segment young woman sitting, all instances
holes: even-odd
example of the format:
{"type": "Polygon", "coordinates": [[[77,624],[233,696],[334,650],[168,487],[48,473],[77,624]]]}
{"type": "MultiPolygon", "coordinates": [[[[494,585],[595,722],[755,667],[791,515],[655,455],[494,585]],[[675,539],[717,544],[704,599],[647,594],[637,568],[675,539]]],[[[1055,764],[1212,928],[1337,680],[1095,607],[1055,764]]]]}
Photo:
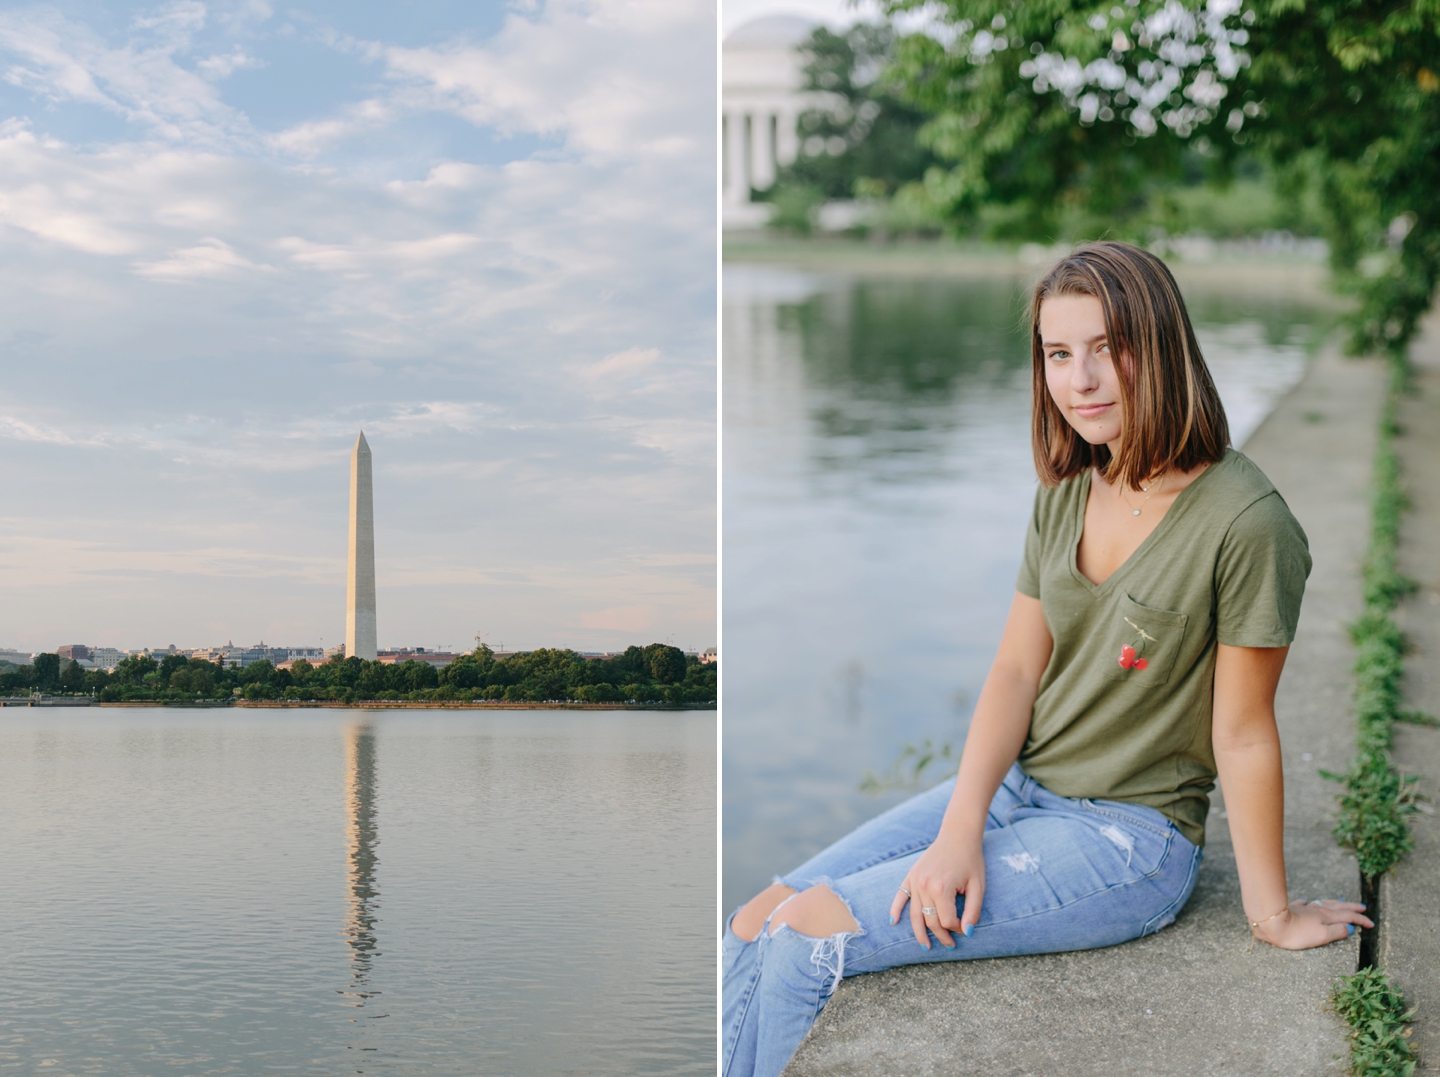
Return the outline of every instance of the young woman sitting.
{"type": "Polygon", "coordinates": [[[732,915],[723,942],[722,1077],[772,1077],[783,1069],[842,977],[910,964],[1105,947],[1159,931],[1174,920],[1195,887],[1210,793],[1218,776],[1224,792],[1247,920],[1257,939],[1292,950],[1325,945],[1372,924],[1358,903],[1288,899],[1283,849],[1283,780],[1273,703],[1311,564],[1305,535],[1271,482],[1229,442],[1226,418],[1176,284],[1163,262],[1139,248],[1107,242],[1081,246],[1038,281],[1032,298],[1033,449],[1040,480],[1012,607],[971,722],[958,775],[861,826],[765,890],[732,915]]]}

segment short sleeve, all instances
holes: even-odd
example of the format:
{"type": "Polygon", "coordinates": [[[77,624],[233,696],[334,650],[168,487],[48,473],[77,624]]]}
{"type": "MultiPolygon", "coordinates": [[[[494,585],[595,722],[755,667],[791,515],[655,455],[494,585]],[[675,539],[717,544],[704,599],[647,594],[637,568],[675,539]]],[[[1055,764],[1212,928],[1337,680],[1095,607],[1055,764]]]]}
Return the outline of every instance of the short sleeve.
{"type": "Polygon", "coordinates": [[[1016,585],[1016,591],[1036,599],[1040,599],[1040,561],[1041,557],[1040,504],[1042,490],[1037,492],[1025,540],[1023,558],[1016,585]]]}
{"type": "Polygon", "coordinates": [[[1216,639],[1222,645],[1249,647],[1283,647],[1293,642],[1306,581],[1312,564],[1306,536],[1278,492],[1272,492],[1248,506],[1233,522],[1221,547],[1216,569],[1216,639]]]}

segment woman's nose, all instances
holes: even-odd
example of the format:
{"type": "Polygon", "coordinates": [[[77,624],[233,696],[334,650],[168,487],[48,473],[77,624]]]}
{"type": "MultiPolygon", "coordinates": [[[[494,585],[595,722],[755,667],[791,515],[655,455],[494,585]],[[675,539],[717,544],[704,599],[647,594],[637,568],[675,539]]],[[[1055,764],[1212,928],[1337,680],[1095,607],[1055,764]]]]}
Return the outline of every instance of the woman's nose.
{"type": "Polygon", "coordinates": [[[1076,360],[1072,365],[1072,389],[1082,392],[1093,391],[1099,384],[1098,373],[1095,368],[1095,358],[1087,354],[1076,355],[1076,360]]]}

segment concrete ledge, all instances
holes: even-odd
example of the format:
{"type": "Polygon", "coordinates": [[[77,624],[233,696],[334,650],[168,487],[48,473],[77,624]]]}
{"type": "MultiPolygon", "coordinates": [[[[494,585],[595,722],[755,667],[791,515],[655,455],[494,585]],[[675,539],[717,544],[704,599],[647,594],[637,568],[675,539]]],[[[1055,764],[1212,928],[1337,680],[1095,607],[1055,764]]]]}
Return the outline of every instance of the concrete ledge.
{"type": "MultiPolygon", "coordinates": [[[[1332,984],[1358,966],[1358,938],[1316,950],[1290,954],[1249,940],[1222,803],[1217,793],[1207,833],[1206,857],[1193,898],[1173,926],[1149,938],[1105,950],[899,969],[844,981],[786,1071],[790,1076],[977,1073],[993,1077],[1073,1077],[1168,1074],[1297,1077],[1348,1070],[1346,1027],[1327,1005],[1332,984]]],[[[1318,768],[1343,771],[1353,751],[1352,650],[1345,627],[1361,610],[1359,570],[1369,531],[1369,482],[1386,373],[1380,362],[1346,360],[1329,351],[1313,360],[1304,380],[1252,437],[1245,450],[1273,480],[1308,533],[1314,562],[1299,630],[1277,700],[1287,786],[1286,851],[1292,897],[1359,899],[1358,869],[1330,835],[1338,786],[1319,778],[1318,768]]]]}
{"type": "MultiPolygon", "coordinates": [[[[1440,730],[1401,725],[1396,729],[1392,759],[1401,772],[1420,776],[1421,812],[1410,820],[1417,847],[1382,880],[1378,960],[1417,1013],[1412,1040],[1421,1055],[1417,1073],[1440,1074],[1440,900],[1440,815],[1433,814],[1440,805],[1440,730]]],[[[1402,522],[1400,569],[1419,584],[1417,592],[1402,603],[1396,615],[1412,651],[1407,655],[1404,685],[1405,706],[1440,716],[1440,318],[1433,318],[1411,354],[1416,368],[1416,393],[1402,400],[1399,412],[1400,433],[1395,442],[1411,507],[1402,522]]]]}

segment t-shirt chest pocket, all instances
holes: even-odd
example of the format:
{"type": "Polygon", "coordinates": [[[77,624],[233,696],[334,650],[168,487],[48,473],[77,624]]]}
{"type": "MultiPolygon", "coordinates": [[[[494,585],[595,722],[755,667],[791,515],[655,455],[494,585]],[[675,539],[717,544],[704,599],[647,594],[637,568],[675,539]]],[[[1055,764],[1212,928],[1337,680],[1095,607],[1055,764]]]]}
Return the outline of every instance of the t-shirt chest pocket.
{"type": "Polygon", "coordinates": [[[1109,657],[1107,679],[1143,686],[1166,684],[1171,676],[1186,630],[1188,615],[1180,612],[1156,609],[1137,602],[1127,594],[1121,594],[1105,627],[1109,657]]]}

